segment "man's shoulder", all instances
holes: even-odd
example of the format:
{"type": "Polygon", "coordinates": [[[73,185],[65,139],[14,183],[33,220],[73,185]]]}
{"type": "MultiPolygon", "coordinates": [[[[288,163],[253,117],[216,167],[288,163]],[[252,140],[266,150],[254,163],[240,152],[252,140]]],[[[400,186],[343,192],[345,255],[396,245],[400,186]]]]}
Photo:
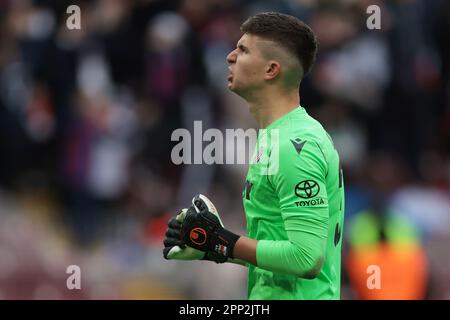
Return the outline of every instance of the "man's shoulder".
{"type": "Polygon", "coordinates": [[[290,150],[293,146],[299,152],[307,144],[321,148],[327,148],[331,142],[331,138],[319,121],[306,114],[306,115],[300,118],[291,118],[284,126],[280,128],[279,141],[281,151],[290,150]]]}

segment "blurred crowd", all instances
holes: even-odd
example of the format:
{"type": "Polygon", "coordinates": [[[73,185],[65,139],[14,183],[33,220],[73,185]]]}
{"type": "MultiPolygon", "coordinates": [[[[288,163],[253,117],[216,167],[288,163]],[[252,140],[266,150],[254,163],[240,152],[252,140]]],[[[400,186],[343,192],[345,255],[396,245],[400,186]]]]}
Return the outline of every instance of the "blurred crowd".
{"type": "MultiPolygon", "coordinates": [[[[174,165],[171,160],[172,133],[177,127],[192,130],[194,120],[201,120],[203,128],[248,129],[256,126],[244,101],[228,91],[226,55],[233,49],[241,35],[239,26],[249,16],[262,11],[277,11],[294,15],[308,23],[317,35],[320,45],[315,67],[301,85],[301,104],[331,135],[340,154],[344,172],[346,199],[344,238],[342,299],[385,298],[393,295],[372,296],[357,286],[366,269],[356,267],[368,258],[357,254],[380,248],[403,246],[408,243],[415,248],[407,265],[420,275],[413,298],[450,299],[450,2],[445,0],[227,0],[135,0],[60,1],[56,0],[2,0],[0,4],[0,223],[0,298],[124,299],[246,299],[246,268],[233,265],[216,265],[211,262],[177,262],[163,260],[162,241],[167,221],[197,193],[205,193],[215,202],[227,227],[238,233],[245,234],[245,220],[241,195],[246,173],[246,165],[174,165]],[[66,289],[68,265],[77,265],[81,267],[82,290],[66,289]],[[381,8],[381,30],[368,30],[366,8],[374,3],[381,8]],[[74,3],[81,8],[81,29],[69,30],[66,23],[70,15],[65,9],[74,3]]],[[[386,268],[386,286],[392,292],[402,292],[402,283],[411,283],[408,279],[396,282],[403,270],[393,257],[392,268],[386,268]]],[[[397,254],[383,249],[367,261],[385,260],[397,254]]]]}

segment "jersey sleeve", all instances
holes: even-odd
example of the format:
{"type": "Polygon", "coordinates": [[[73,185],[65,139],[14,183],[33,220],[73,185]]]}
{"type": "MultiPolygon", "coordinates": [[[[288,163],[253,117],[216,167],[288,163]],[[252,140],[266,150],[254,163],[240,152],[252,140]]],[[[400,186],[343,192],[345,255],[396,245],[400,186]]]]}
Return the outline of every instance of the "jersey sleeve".
{"type": "Polygon", "coordinates": [[[268,177],[269,181],[278,196],[283,221],[288,240],[262,240],[258,242],[256,255],[258,267],[275,272],[290,274],[306,278],[314,278],[320,271],[324,260],[327,240],[329,215],[327,191],[325,183],[328,168],[324,154],[317,142],[297,139],[290,139],[280,147],[278,158],[270,161],[279,161],[278,172],[268,177]]]}

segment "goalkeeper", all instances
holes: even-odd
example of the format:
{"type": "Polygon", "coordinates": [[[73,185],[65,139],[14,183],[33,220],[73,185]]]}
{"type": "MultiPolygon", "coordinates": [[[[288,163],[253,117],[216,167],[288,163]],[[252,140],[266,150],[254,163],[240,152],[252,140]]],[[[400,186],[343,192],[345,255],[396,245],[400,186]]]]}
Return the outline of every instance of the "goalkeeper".
{"type": "Polygon", "coordinates": [[[277,13],[261,13],[246,20],[241,27],[243,34],[236,47],[226,58],[229,65],[228,88],[249,102],[249,108],[261,129],[258,138],[254,161],[250,164],[243,193],[243,201],[247,222],[248,237],[235,234],[224,227],[216,209],[209,199],[202,195],[195,196],[190,206],[170,220],[164,243],[164,258],[169,259],[192,260],[198,259],[214,261],[218,263],[231,262],[248,266],[248,299],[340,299],[341,245],[344,205],[344,189],[338,154],[331,139],[321,125],[309,115],[300,103],[299,92],[300,82],[312,67],[317,49],[317,41],[311,29],[295,17],[277,13]]]}

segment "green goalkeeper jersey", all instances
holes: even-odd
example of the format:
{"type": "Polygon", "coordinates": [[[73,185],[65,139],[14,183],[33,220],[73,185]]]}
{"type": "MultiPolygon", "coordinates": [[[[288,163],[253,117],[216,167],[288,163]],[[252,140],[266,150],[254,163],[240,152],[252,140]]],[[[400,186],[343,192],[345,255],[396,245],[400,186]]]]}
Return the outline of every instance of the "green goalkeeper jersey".
{"type": "Polygon", "coordinates": [[[340,299],[341,243],[344,215],[344,188],[338,153],[335,149],[331,138],[318,121],[309,116],[304,108],[300,106],[273,122],[266,128],[259,131],[255,152],[249,168],[243,193],[243,202],[246,215],[248,237],[259,240],[256,251],[257,266],[249,265],[248,299],[340,299]]]}

